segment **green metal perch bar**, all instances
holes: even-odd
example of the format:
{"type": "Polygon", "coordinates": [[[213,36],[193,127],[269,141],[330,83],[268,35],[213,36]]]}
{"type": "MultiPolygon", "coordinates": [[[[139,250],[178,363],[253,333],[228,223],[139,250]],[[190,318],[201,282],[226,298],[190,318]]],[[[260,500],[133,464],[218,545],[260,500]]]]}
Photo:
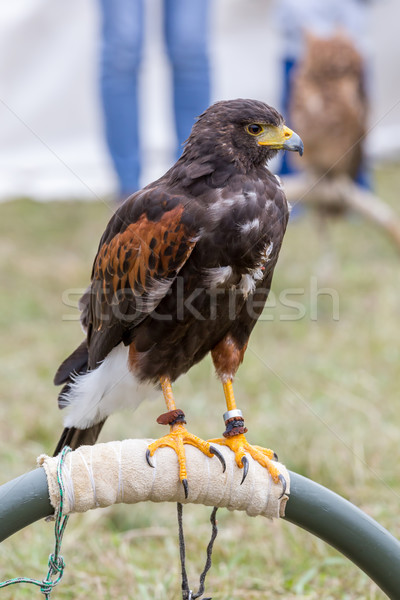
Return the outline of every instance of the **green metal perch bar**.
{"type": "MultiPolygon", "coordinates": [[[[355,506],[335,493],[300,475],[290,472],[291,484],[291,491],[284,519],[310,532],[335,548],[360,568],[393,600],[400,598],[400,543],[385,529],[355,506]]],[[[0,487],[0,542],[26,526],[53,513],[53,509],[50,503],[46,476],[43,469],[36,469],[5,484],[0,487]]]]}

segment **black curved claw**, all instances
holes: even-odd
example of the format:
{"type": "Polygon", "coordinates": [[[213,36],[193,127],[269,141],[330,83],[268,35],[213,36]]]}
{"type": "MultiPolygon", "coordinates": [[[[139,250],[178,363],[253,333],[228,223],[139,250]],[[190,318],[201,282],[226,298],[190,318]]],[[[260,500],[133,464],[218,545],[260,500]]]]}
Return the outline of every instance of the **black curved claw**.
{"type": "Polygon", "coordinates": [[[279,480],[281,481],[282,485],[282,492],[278,499],[281,499],[285,494],[287,485],[285,477],[281,474],[279,476],[279,480]]]}
{"type": "Polygon", "coordinates": [[[148,464],[151,468],[155,468],[155,467],[151,459],[151,456],[150,451],[148,448],[146,451],[146,460],[148,464]]]}
{"type": "Polygon", "coordinates": [[[181,482],[184,488],[185,498],[186,500],[188,497],[189,490],[188,481],[186,479],[183,479],[181,482]]]}
{"type": "Polygon", "coordinates": [[[242,480],[240,484],[241,485],[243,484],[247,476],[249,468],[249,462],[247,457],[245,456],[243,457],[242,457],[241,461],[244,470],[242,480]]]}
{"type": "Polygon", "coordinates": [[[224,458],[220,451],[215,448],[214,446],[210,446],[209,450],[211,454],[215,455],[219,460],[221,464],[223,469],[223,474],[226,470],[226,463],[224,458]]]}
{"type": "Polygon", "coordinates": [[[273,452],[273,460],[275,461],[279,461],[279,460],[278,456],[276,452],[273,452]]]}

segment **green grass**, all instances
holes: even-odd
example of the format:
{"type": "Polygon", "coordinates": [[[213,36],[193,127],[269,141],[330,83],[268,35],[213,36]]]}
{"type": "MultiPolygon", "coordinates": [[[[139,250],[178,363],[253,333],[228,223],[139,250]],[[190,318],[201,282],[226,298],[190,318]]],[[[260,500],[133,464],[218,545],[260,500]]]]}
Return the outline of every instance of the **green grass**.
{"type": "MultiPolygon", "coordinates": [[[[398,335],[400,316],[399,302],[400,276],[398,252],[381,232],[358,218],[338,220],[330,226],[331,259],[311,217],[306,217],[289,226],[273,284],[274,296],[256,328],[235,385],[238,404],[244,411],[251,441],[274,448],[288,468],[306,475],[350,499],[400,538],[399,501],[400,412],[398,408],[400,348],[398,335]],[[287,301],[301,303],[303,319],[290,320],[297,312],[287,301]],[[340,308],[336,320],[332,314],[332,293],[340,308]],[[315,289],[329,291],[316,297],[315,289]]],[[[62,427],[51,378],[59,363],[82,338],[75,309],[62,303],[64,291],[86,287],[94,253],[111,211],[104,205],[73,202],[41,204],[23,200],[0,205],[0,275],[3,289],[0,298],[0,440],[1,483],[33,468],[37,454],[52,451],[62,427]]],[[[356,567],[318,539],[286,522],[273,522],[221,510],[213,565],[206,588],[215,600],[264,599],[381,599],[385,597],[356,567]]],[[[158,598],[167,600],[179,597],[180,581],[175,505],[117,506],[70,518],[63,545],[67,573],[53,596],[62,599],[158,598]]],[[[188,414],[190,429],[206,439],[222,433],[223,395],[208,359],[175,384],[177,402],[188,414]]],[[[0,579],[21,575],[43,578],[53,542],[53,525],[39,522],[13,536],[0,547],[0,579]]],[[[162,399],[141,406],[133,418],[120,414],[109,420],[101,437],[103,441],[128,437],[158,437],[162,430],[154,421],[163,409],[162,399]]],[[[209,509],[189,505],[185,510],[189,578],[194,588],[203,565],[209,532],[209,509]]],[[[379,195],[399,211],[400,169],[394,165],[379,168],[375,174],[379,195]]],[[[26,598],[39,593],[25,586],[1,591],[1,598],[26,598]]]]}

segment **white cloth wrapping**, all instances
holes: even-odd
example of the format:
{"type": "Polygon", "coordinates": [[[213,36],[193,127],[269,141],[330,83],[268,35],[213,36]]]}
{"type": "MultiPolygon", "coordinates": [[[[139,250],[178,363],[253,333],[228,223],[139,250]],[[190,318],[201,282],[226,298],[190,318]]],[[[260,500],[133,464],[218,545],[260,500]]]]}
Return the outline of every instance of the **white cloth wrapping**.
{"type": "MultiPolygon", "coordinates": [[[[148,444],[154,440],[126,440],[81,447],[66,455],[62,469],[62,477],[64,488],[64,514],[83,512],[98,507],[104,507],[123,502],[129,504],[144,501],[163,502],[168,501],[194,503],[227,508],[231,510],[243,510],[250,516],[262,515],[269,518],[283,516],[290,489],[289,471],[279,463],[274,463],[287,482],[286,494],[281,498],[282,484],[275,485],[266,470],[249,456],[249,471],[245,482],[241,485],[243,470],[237,467],[233,453],[226,447],[218,446],[226,461],[226,472],[222,473],[222,466],[217,457],[209,458],[190,445],[185,445],[189,490],[188,500],[184,499],[184,489],[179,481],[177,456],[171,448],[159,448],[151,458],[156,468],[151,468],[146,461],[145,455],[148,444]]],[[[41,455],[37,463],[44,468],[47,476],[51,504],[55,509],[59,505],[60,497],[57,475],[58,458],[41,455]]]]}

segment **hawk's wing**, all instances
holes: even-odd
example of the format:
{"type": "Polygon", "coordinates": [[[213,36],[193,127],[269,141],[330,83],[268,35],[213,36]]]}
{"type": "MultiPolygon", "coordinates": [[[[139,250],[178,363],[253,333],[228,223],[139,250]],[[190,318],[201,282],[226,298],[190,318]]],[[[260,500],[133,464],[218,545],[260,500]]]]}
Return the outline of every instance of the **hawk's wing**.
{"type": "Polygon", "coordinates": [[[167,294],[174,280],[191,253],[196,242],[195,228],[182,220],[184,209],[184,197],[172,197],[165,193],[148,190],[141,197],[141,202],[134,201],[132,207],[129,200],[112,218],[101,240],[93,266],[91,286],[82,299],[87,327],[87,335],[89,354],[89,368],[94,368],[119,342],[129,343],[130,331],[156,308],[159,303],[167,294]]]}

